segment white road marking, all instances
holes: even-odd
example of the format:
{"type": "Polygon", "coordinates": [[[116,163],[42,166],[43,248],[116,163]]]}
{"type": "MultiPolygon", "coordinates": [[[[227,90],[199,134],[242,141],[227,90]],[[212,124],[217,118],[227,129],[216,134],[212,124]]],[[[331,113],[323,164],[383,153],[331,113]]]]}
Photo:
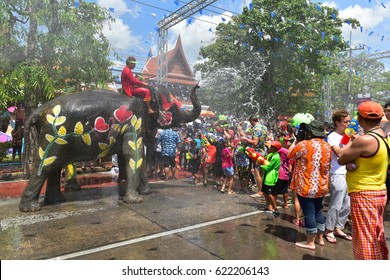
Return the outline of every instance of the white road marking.
{"type": "Polygon", "coordinates": [[[60,256],[52,258],[50,260],[62,260],[79,257],[84,255],[96,253],[116,248],[149,240],[183,232],[195,229],[212,225],[250,216],[255,215],[260,213],[264,213],[264,211],[257,210],[255,211],[238,215],[207,222],[202,223],[181,228],[173,230],[158,233],[138,238],[132,239],[127,240],[111,244],[95,248],[81,251],[60,256]]]}
{"type": "Polygon", "coordinates": [[[75,211],[55,212],[46,214],[38,214],[21,217],[10,218],[1,220],[0,222],[1,228],[1,232],[11,227],[17,227],[23,225],[29,225],[34,224],[40,222],[44,222],[52,220],[57,220],[73,216],[78,216],[84,213],[91,213],[97,211],[104,210],[104,208],[92,208],[88,209],[75,211]]]}

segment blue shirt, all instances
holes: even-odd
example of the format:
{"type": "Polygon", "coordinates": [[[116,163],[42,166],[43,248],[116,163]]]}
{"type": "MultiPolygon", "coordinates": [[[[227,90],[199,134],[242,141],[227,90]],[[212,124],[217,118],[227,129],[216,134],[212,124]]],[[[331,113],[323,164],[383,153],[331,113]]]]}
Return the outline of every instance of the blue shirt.
{"type": "Polygon", "coordinates": [[[171,129],[166,129],[161,132],[158,136],[158,142],[161,143],[161,152],[162,156],[167,156],[172,157],[176,155],[177,145],[177,144],[181,142],[181,140],[177,132],[176,132],[171,129]]]}

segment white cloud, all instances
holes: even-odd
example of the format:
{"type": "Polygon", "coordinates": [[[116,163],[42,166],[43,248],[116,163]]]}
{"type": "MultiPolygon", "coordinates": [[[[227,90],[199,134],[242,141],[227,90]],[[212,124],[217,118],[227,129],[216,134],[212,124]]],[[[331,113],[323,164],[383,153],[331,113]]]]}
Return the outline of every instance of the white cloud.
{"type": "Polygon", "coordinates": [[[96,2],[101,6],[107,8],[114,8],[114,13],[111,14],[115,18],[115,22],[107,23],[103,29],[103,33],[109,41],[111,46],[117,51],[126,50],[128,51],[130,49],[140,45],[141,37],[133,35],[131,30],[129,26],[124,23],[119,17],[125,13],[129,13],[133,18],[139,16],[139,12],[141,8],[137,5],[135,9],[129,10],[126,4],[123,0],[100,0],[96,2]]]}
{"type": "Polygon", "coordinates": [[[129,26],[125,24],[121,19],[116,19],[116,23],[110,23],[110,26],[106,25],[103,30],[104,34],[109,41],[111,46],[115,48],[115,50],[128,50],[137,46],[140,44],[141,37],[133,35],[131,30],[129,26]]]}
{"type": "Polygon", "coordinates": [[[363,26],[368,29],[373,28],[377,26],[384,21],[385,17],[385,14],[389,15],[389,14],[383,7],[379,8],[380,7],[376,6],[373,8],[364,8],[358,5],[354,5],[340,11],[340,17],[343,18],[354,18],[358,19],[362,26],[363,26]]]}
{"type": "Polygon", "coordinates": [[[330,1],[326,1],[322,3],[322,6],[327,6],[333,8],[337,8],[337,4],[333,1],[329,2],[330,1]]]}
{"type": "MultiPolygon", "coordinates": [[[[353,30],[348,24],[344,24],[342,29],[345,40],[350,40],[350,34],[352,30],[352,40],[353,44],[366,45],[368,49],[370,47],[375,49],[379,47],[382,50],[387,47],[383,44],[380,44],[382,36],[388,36],[388,32],[390,29],[390,12],[381,5],[373,5],[367,8],[363,8],[362,6],[358,5],[352,5],[344,9],[339,12],[341,18],[354,18],[358,20],[363,28],[363,32],[361,32],[360,28],[353,30]],[[372,31],[374,35],[369,35],[372,31]]],[[[390,1],[384,5],[388,8],[390,5],[390,1]]]]}
{"type": "Polygon", "coordinates": [[[176,43],[178,36],[180,35],[182,40],[183,48],[186,55],[187,60],[191,67],[198,62],[199,58],[199,50],[201,46],[206,46],[210,44],[215,37],[215,30],[218,24],[223,22],[222,17],[228,22],[233,14],[226,12],[221,15],[202,15],[193,17],[191,24],[187,25],[187,19],[174,26],[169,30],[169,36],[168,49],[172,49],[176,43]],[[212,32],[208,31],[211,27],[212,32]]]}
{"type": "Polygon", "coordinates": [[[127,6],[125,2],[122,0],[98,0],[97,3],[99,5],[108,9],[109,8],[114,8],[114,13],[120,12],[121,11],[125,11],[127,10],[127,6]]]}

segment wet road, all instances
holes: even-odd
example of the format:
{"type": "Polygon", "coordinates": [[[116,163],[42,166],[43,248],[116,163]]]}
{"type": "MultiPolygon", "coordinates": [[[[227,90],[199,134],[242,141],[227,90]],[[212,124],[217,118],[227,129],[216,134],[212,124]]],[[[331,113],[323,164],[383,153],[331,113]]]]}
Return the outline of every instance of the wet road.
{"type": "MultiPolygon", "coordinates": [[[[263,200],[255,201],[246,194],[223,194],[210,186],[206,187],[191,185],[187,178],[173,181],[152,183],[153,193],[145,197],[145,201],[140,204],[124,204],[120,198],[124,188],[113,183],[85,188],[80,191],[65,193],[67,201],[61,204],[45,206],[38,213],[23,213],[18,210],[19,198],[0,198],[0,218],[1,222],[0,241],[0,256],[1,260],[10,259],[26,260],[34,259],[137,260],[295,260],[308,259],[353,260],[352,243],[339,238],[336,244],[325,243],[325,247],[317,245],[316,251],[297,248],[294,243],[305,239],[304,229],[296,227],[293,223],[293,205],[287,209],[279,208],[281,215],[276,217],[261,210],[265,206],[263,200]]],[[[388,243],[390,248],[390,207],[388,207],[385,225],[388,243]]],[[[350,227],[345,230],[350,234],[350,227]]]]}

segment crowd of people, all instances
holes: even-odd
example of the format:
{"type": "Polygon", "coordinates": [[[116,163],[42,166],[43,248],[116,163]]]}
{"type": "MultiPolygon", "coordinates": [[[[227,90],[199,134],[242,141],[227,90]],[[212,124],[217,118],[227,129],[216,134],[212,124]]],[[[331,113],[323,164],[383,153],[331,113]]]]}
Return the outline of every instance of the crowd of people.
{"type": "Polygon", "coordinates": [[[247,120],[228,119],[223,115],[216,121],[212,119],[204,119],[172,129],[160,130],[157,134],[155,158],[151,176],[160,176],[163,180],[176,179],[176,170],[188,170],[191,174],[191,183],[195,185],[211,186],[221,192],[229,194],[244,193],[265,205],[264,211],[276,217],[280,215],[279,208],[288,208],[290,203],[294,205],[295,215],[294,224],[305,228],[307,241],[297,242],[295,246],[315,251],[316,245],[324,246],[326,241],[334,244],[340,238],[351,241],[355,259],[389,259],[383,222],[385,206],[390,202],[387,194],[389,185],[388,168],[390,153],[387,147],[390,143],[390,122],[381,123],[384,115],[390,120],[390,103],[385,103],[384,110],[380,104],[369,101],[359,105],[356,116],[352,119],[348,111],[342,109],[334,111],[331,125],[315,120],[294,126],[289,125],[268,126],[254,115],[247,120]],[[350,136],[347,143],[342,144],[342,139],[352,120],[359,123],[360,128],[350,136]],[[348,221],[352,224],[352,232],[347,234],[345,227],[348,221]],[[329,195],[329,205],[324,208],[324,197],[329,195]]]}
{"type": "Polygon", "coordinates": [[[2,133],[6,133],[9,127],[12,127],[11,136],[12,156],[12,160],[15,161],[17,155],[20,162],[22,159],[22,153],[24,133],[24,124],[25,114],[24,107],[22,102],[18,102],[15,106],[7,106],[1,111],[0,116],[0,129],[2,133]]]}

